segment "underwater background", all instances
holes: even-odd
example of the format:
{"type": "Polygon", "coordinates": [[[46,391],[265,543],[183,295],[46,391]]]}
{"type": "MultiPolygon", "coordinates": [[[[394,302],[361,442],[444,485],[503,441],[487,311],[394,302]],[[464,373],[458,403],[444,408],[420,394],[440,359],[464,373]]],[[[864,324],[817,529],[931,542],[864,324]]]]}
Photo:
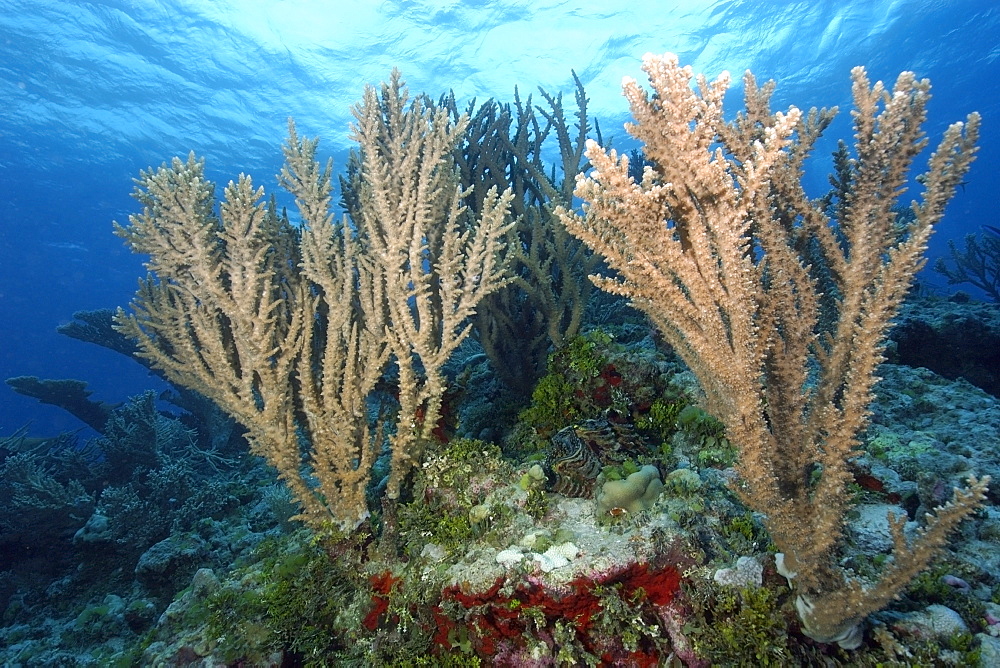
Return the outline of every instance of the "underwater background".
{"type": "MultiPolygon", "coordinates": [[[[0,380],[0,471],[0,665],[623,665],[1000,665],[1000,656],[1000,517],[995,490],[938,561],[865,627],[865,645],[857,652],[803,638],[785,575],[776,569],[764,523],[730,492],[736,453],[721,424],[701,409],[696,383],[642,314],[594,289],[580,328],[514,393],[473,342],[461,347],[446,370],[450,388],[436,440],[399,510],[392,542],[374,533],[325,533],[296,521],[294,500],[262,457],[249,456],[243,429],[206,400],[172,385],[130,356],[135,350],[109,330],[109,310],[129,305],[146,268],[112,230],[141,209],[131,195],[140,172],[195,152],[217,189],[246,172],[299,224],[292,196],[277,186],[290,117],[303,137],[319,137],[318,159],[332,158],[337,203],[351,150],[352,106],[397,67],[412,94],[454,95],[458,108],[530,96],[542,116],[558,93],[572,125],[579,89],[606,145],[626,154],[640,145],[622,129],[632,118],[621,88],[625,76],[647,85],[641,57],[669,52],[710,79],[730,71],[727,118],[743,108],[742,72],[777,82],[771,109],[840,107],[808,162],[804,184],[811,197],[827,193],[838,139],[851,140],[851,68],[863,64],[872,80],[891,82],[906,69],[933,85],[924,131],[934,146],[948,125],[975,111],[983,115],[979,152],[931,238],[928,259],[892,334],[861,461],[852,470],[852,512],[841,564],[869,578],[891,560],[886,512],[902,508],[912,521],[944,503],[972,472],[1000,479],[1000,229],[994,182],[1000,161],[1000,8],[988,0],[685,1],[659,2],[213,0],[56,2],[0,0],[0,380]],[[935,264],[952,267],[971,236],[987,253],[986,286],[952,281],[935,264]],[[600,498],[630,480],[644,489],[620,504],[600,498]],[[50,389],[62,407],[37,400],[50,389]]],[[[366,418],[393,431],[394,396],[389,372],[366,418]]],[[[904,202],[919,194],[929,149],[916,161],[904,202]]],[[[380,459],[367,493],[379,529],[388,520],[378,514],[380,459]]],[[[559,161],[559,145],[543,146],[546,163],[559,161]]]]}
{"type": "MultiPolygon", "coordinates": [[[[850,68],[863,63],[873,79],[892,80],[904,69],[930,79],[933,87],[926,131],[933,138],[949,123],[977,109],[984,117],[981,148],[971,173],[931,241],[931,258],[947,253],[947,241],[1000,222],[995,215],[993,176],[1000,170],[1000,87],[1000,9],[987,0],[782,2],[774,1],[594,2],[312,2],[54,2],[0,1],[0,318],[0,377],[85,378],[99,400],[115,402],[150,385],[144,371],[120,356],[68,339],[54,331],[77,310],[122,307],[133,294],[142,265],[111,232],[111,221],[125,222],[138,206],[129,196],[139,171],[192,151],[206,158],[209,178],[224,184],[242,172],[271,187],[281,164],[280,146],[290,116],[305,135],[321,137],[321,155],[333,157],[336,171],[346,167],[350,107],[359,100],[364,86],[385,80],[397,66],[412,90],[436,96],[453,89],[460,104],[490,98],[511,100],[515,86],[523,93],[573,91],[572,70],[580,77],[605,136],[623,150],[634,146],[621,128],[629,113],[620,88],[622,76],[642,77],[639,67],[643,53],[677,52],[681,62],[710,77],[728,69],[735,79],[727,103],[740,104],[742,71],[778,82],[773,107],[850,106],[850,68]]],[[[0,430],[9,431],[31,422],[31,430],[45,435],[79,426],[66,414],[4,389],[0,409],[0,430]]],[[[849,135],[849,115],[842,112],[815,153],[824,166],[813,171],[818,193],[826,186],[827,161],[837,138],[849,135]]],[[[926,268],[920,277],[940,289],[945,279],[926,268]]]]}

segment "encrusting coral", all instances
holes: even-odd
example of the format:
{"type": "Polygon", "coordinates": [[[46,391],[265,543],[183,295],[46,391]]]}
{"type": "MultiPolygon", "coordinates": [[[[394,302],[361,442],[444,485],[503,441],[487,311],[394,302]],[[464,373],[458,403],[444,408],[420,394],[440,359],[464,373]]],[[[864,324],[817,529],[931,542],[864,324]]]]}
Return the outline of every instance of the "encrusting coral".
{"type": "Polygon", "coordinates": [[[987,480],[969,479],[969,486],[930,516],[913,542],[904,537],[905,518],[892,517],[893,561],[870,587],[848,576],[834,561],[850,504],[848,460],[860,454],[859,434],[867,424],[876,368],[882,360],[885,333],[923,259],[928,237],[973,159],[980,120],[977,113],[948,128],[923,177],[923,200],[912,204],[912,217],[900,232],[893,207],[904,188],[911,163],[928,143],[921,131],[930,84],[905,71],[891,90],[869,81],[863,68],[853,69],[855,156],[841,171],[840,200],[825,206],[808,198],[801,184],[804,161],[833,113],[769,112],[770,86],[758,87],[749,72],[744,80],[747,108],[732,124],[721,116],[728,74],[710,83],[701,76],[692,90],[693,73],[671,54],[643,58],[654,93],[649,94],[630,78],[622,84],[636,121],[627,130],[644,144],[647,161],[639,181],[631,177],[629,160],[590,142],[586,154],[594,170],[578,178],[576,195],[585,201],[583,217],[563,208],[560,216],[571,232],[605,257],[618,276],[593,278],[602,289],[627,297],[650,316],[663,335],[694,372],[706,395],[708,409],[725,424],[728,440],[739,449],[737,491],[747,506],[766,515],[766,526],[782,554],[784,571],[794,583],[804,632],[818,640],[855,648],[861,641],[860,621],[889,602],[944,543],[949,532],[984,500],[987,480]]]}
{"type": "Polygon", "coordinates": [[[292,123],[280,182],[294,197],[304,225],[298,229],[262,202],[264,192],[245,175],[226,186],[218,217],[214,212],[213,184],[204,178],[204,164],[193,156],[142,174],[135,195],[145,208],[116,230],[134,251],[149,254],[149,277],[142,282],[130,315],[119,310],[116,327],[137,341],[145,356],[173,382],[202,392],[245,426],[254,451],[269,459],[302,507],[301,517],[316,527],[328,522],[350,530],[368,517],[366,494],[374,462],[384,446],[382,429],[370,429],[365,405],[392,359],[398,376],[399,421],[391,438],[391,468],[384,496],[394,499],[438,422],[445,385],[442,366],[470,329],[468,322],[480,300],[506,282],[509,193],[487,192],[478,217],[470,216],[461,201],[468,191],[460,185],[452,153],[469,121],[464,115],[453,122],[447,110],[432,108],[422,96],[411,100],[397,73],[379,90],[369,86],[355,112],[353,136],[360,144],[353,220],[336,221],[331,211],[331,168],[315,161],[316,141],[299,138],[292,123]]]}

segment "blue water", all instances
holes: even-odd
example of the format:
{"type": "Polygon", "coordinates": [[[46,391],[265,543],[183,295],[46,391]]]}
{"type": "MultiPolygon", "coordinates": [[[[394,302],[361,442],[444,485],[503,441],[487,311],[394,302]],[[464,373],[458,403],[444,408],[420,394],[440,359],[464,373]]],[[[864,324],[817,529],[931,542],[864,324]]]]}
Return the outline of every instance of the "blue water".
{"type": "MultiPolygon", "coordinates": [[[[207,158],[210,177],[223,184],[242,171],[273,188],[288,116],[296,118],[301,134],[322,136],[321,150],[343,167],[351,108],[366,85],[386,79],[392,67],[400,68],[411,89],[435,96],[452,88],[460,100],[512,99],[513,89],[572,93],[571,69],[580,75],[605,135],[623,144],[627,107],[619,92],[622,76],[642,78],[639,66],[643,53],[671,51],[709,77],[729,69],[737,82],[745,68],[778,82],[775,106],[849,106],[849,69],[863,63],[872,77],[891,80],[905,68],[932,80],[934,91],[927,131],[935,139],[946,125],[977,109],[985,117],[981,151],[967,183],[952,203],[931,248],[931,257],[945,253],[947,239],[958,239],[985,224],[997,225],[995,176],[1000,170],[1000,10],[994,1],[864,0],[622,2],[491,1],[199,0],[60,2],[0,0],[0,378],[22,375],[87,380],[100,400],[117,402],[146,387],[161,387],[139,365],[117,354],[56,334],[55,328],[81,309],[111,308],[128,303],[143,266],[111,233],[113,219],[124,222],[137,205],[128,195],[138,171],[192,150],[207,158]]],[[[30,421],[32,432],[42,436],[80,427],[72,417],[0,386],[0,436],[30,421]]],[[[844,112],[830,130],[825,152],[850,131],[844,112]]],[[[925,270],[923,279],[943,287],[943,278],[925,270]]],[[[733,90],[729,102],[739,103],[740,90],[733,90]]]]}

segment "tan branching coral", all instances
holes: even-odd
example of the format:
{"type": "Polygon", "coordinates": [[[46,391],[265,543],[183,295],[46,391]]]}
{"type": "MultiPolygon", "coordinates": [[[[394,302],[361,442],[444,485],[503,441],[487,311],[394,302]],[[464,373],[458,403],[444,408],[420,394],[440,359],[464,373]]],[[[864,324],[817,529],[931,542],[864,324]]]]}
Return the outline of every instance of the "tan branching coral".
{"type": "Polygon", "coordinates": [[[442,365],[469,330],[468,320],[480,299],[506,282],[507,194],[488,193],[483,215],[476,220],[466,213],[452,155],[467,120],[450,123],[446,113],[429,113],[418,100],[411,103],[397,73],[379,90],[369,87],[356,111],[361,171],[356,220],[336,220],[331,212],[331,167],[316,163],[316,141],[299,138],[292,123],[280,182],[294,196],[303,223],[298,229],[262,202],[264,192],[243,175],[227,186],[216,216],[212,184],[204,178],[204,164],[193,157],[142,173],[135,195],[145,208],[116,230],[136,252],[148,254],[150,276],[141,283],[131,315],[119,310],[116,326],[138,341],[144,355],[172,381],[205,394],[245,426],[253,449],[273,464],[302,507],[302,518],[317,526],[329,521],[345,528],[355,528],[367,515],[366,493],[373,463],[383,448],[382,429],[370,430],[366,402],[393,357],[398,371],[400,413],[391,444],[391,469],[386,495],[394,497],[436,423],[445,386],[442,365]]]}
{"type": "Polygon", "coordinates": [[[927,239],[973,159],[980,120],[976,113],[948,128],[925,173],[922,201],[912,204],[912,222],[900,232],[893,206],[903,191],[911,163],[927,143],[921,130],[930,84],[904,72],[891,90],[869,82],[862,67],[853,70],[855,157],[841,175],[841,202],[810,201],[801,185],[804,160],[832,112],[768,111],[769,85],[759,89],[747,76],[747,111],[732,124],[724,123],[722,109],[728,76],[709,82],[680,66],[675,55],[645,57],[652,96],[631,79],[622,84],[636,121],[627,130],[643,143],[648,164],[639,183],[630,178],[628,160],[591,142],[586,153],[594,170],[578,180],[576,195],[584,199],[584,217],[561,210],[567,229],[605,257],[618,276],[593,279],[604,290],[626,296],[648,314],[701,381],[709,409],[725,423],[729,440],[740,449],[736,489],[747,506],[766,515],[767,528],[783,556],[783,570],[794,578],[804,631],[818,640],[852,646],[860,642],[859,621],[888,602],[945,542],[948,532],[984,499],[987,481],[970,478],[969,486],[927,519],[926,526],[911,542],[903,536],[903,517],[891,521],[896,551],[878,583],[864,584],[845,574],[834,561],[850,503],[848,461],[859,453],[859,434],[866,425],[886,331],[923,259],[927,239]]]}
{"type": "Polygon", "coordinates": [[[357,170],[354,213],[368,268],[387,293],[388,342],[398,366],[401,417],[393,443],[394,461],[387,494],[394,498],[409,467],[419,463],[422,447],[438,423],[445,386],[443,366],[472,328],[471,318],[482,299],[507,284],[510,259],[506,252],[513,224],[507,219],[512,193],[489,188],[483,197],[476,219],[462,203],[469,192],[462,184],[453,153],[464,137],[469,120],[465,114],[452,123],[447,109],[431,105],[421,96],[410,102],[396,70],[379,92],[368,86],[362,103],[353,110],[357,120],[352,136],[361,147],[357,170]]]}

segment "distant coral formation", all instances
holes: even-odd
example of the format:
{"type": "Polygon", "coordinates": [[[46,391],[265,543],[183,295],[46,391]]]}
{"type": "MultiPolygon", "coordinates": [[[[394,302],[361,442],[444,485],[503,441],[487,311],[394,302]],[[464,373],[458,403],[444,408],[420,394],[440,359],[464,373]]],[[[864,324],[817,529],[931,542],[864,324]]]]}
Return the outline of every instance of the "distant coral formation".
{"type": "Polygon", "coordinates": [[[984,227],[986,233],[965,235],[963,250],[959,250],[953,240],[949,241],[951,265],[945,258],[938,258],[934,266],[935,270],[947,278],[950,285],[968,283],[980,289],[994,302],[1000,302],[1000,228],[988,225],[984,227]]]}

